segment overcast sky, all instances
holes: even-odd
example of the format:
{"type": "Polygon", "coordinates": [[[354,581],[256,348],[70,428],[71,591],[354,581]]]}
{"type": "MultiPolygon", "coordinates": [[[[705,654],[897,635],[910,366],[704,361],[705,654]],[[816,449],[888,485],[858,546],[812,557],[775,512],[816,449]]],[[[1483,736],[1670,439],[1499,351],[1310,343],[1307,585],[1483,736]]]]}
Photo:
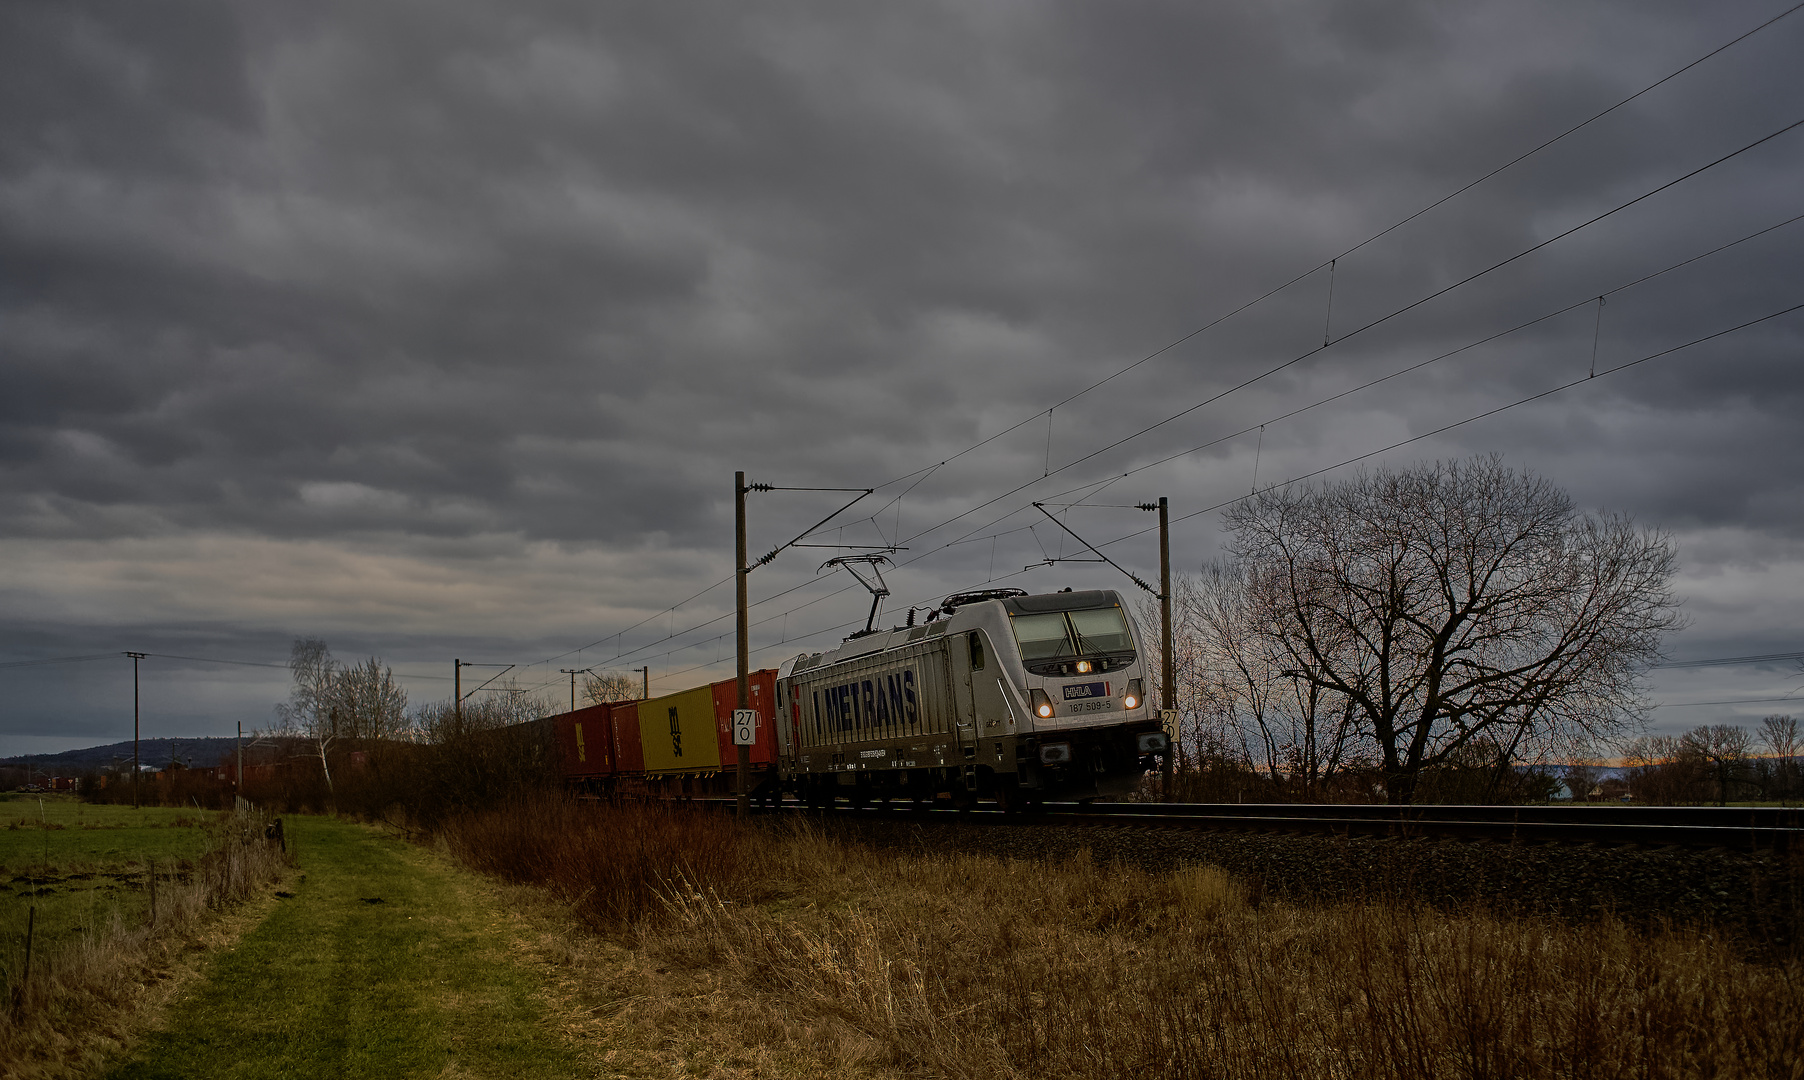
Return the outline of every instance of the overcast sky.
{"type": "MultiPolygon", "coordinates": [[[[1563,486],[1586,509],[1626,512],[1678,542],[1689,627],[1667,644],[1675,660],[1804,650],[1804,311],[1804,273],[1803,127],[1744,148],[1804,118],[1804,12],[1787,17],[1367,245],[1361,242],[1788,9],[1789,0],[1712,3],[771,3],[5,3],[0,3],[0,663],[144,650],[145,733],[190,737],[267,724],[286,672],[170,656],[282,664],[294,636],[324,637],[342,659],[380,654],[419,702],[448,696],[452,657],[516,665],[522,685],[568,692],[560,667],[651,668],[655,691],[729,673],[731,579],[733,471],[779,486],[878,488],[816,543],[900,544],[888,613],[990,581],[1030,589],[1132,586],[1098,565],[1021,568],[1074,550],[1028,503],[1089,501],[1064,520],[1099,543],[1153,524],[1130,504],[1169,495],[1180,570],[1217,556],[1224,500],[1333,466],[1572,381],[1584,384],[1364,459],[1366,468],[1494,452],[1563,486]],[[1367,325],[1677,179],[1681,182],[1375,326],[1367,325]],[[1292,410],[1485,339],[1489,342],[1285,420],[1292,410]],[[1732,330],[1621,371],[1616,366],[1732,330]]],[[[0,754],[54,750],[131,737],[129,660],[0,667],[0,754]]],[[[862,622],[869,598],[817,549],[792,549],[752,575],[755,664],[833,643],[862,622]]],[[[1657,671],[1657,730],[1795,710],[1774,698],[1803,687],[1791,664],[1657,671]]],[[[789,539],[847,496],[779,491],[749,496],[754,555],[789,539]]],[[[1107,548],[1132,570],[1156,573],[1156,537],[1143,533],[1107,548]]]]}

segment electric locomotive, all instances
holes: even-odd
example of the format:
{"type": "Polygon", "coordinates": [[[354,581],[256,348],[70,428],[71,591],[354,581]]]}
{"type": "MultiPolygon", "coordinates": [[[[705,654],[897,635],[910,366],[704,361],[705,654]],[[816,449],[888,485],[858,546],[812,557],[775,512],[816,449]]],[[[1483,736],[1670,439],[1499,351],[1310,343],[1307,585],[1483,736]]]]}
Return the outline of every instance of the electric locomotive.
{"type": "Polygon", "coordinates": [[[908,798],[925,803],[944,794],[963,807],[988,797],[1007,808],[1049,799],[1087,800],[1127,794],[1171,749],[1158,712],[1147,702],[1145,661],[1131,613],[1115,590],[1100,590],[1029,595],[1017,588],[951,595],[924,623],[855,635],[834,651],[796,656],[777,669],[775,724],[781,785],[814,805],[908,798]]]}

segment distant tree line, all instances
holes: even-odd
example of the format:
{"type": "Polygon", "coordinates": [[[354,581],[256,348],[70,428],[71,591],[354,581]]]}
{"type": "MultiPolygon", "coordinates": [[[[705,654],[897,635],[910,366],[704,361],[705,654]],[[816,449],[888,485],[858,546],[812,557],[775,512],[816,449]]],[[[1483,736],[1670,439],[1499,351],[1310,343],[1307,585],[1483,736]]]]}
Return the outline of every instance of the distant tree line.
{"type": "MultiPolygon", "coordinates": [[[[273,722],[246,739],[242,785],[234,785],[236,761],[231,755],[214,767],[171,774],[142,790],[146,800],[216,805],[239,795],[282,811],[343,812],[428,828],[450,813],[489,804],[530,789],[557,785],[561,779],[550,724],[535,722],[564,709],[562,701],[529,693],[508,681],[459,702],[443,700],[411,705],[389,666],[374,656],[348,665],[337,660],[324,640],[305,638],[294,641],[289,666],[292,682],[289,698],[275,706],[273,722]]],[[[91,797],[106,801],[131,801],[130,782],[88,787],[91,797]]]]}
{"type": "Polygon", "coordinates": [[[1715,803],[1749,800],[1791,801],[1804,797],[1804,744],[1797,719],[1789,715],[1766,716],[1755,731],[1727,724],[1700,726],[1678,736],[1652,736],[1632,740],[1623,749],[1629,795],[1637,801],[1663,805],[1715,803]]]}

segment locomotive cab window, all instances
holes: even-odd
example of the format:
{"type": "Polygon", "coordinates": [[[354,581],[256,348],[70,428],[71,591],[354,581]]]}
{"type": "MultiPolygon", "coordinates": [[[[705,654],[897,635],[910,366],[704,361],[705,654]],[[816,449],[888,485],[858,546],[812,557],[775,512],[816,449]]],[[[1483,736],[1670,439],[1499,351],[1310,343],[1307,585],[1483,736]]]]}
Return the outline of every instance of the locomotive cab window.
{"type": "Polygon", "coordinates": [[[969,635],[969,644],[970,666],[973,671],[982,670],[985,665],[985,657],[981,633],[973,630],[969,635]]]}
{"type": "Polygon", "coordinates": [[[1118,608],[1069,611],[1078,653],[1085,654],[1131,650],[1133,646],[1123,615],[1118,608]]]}
{"type": "Polygon", "coordinates": [[[1132,650],[1134,646],[1124,617],[1119,608],[1109,607],[1074,611],[1013,616],[1011,623],[1024,660],[1028,662],[1132,650]]]}
{"type": "Polygon", "coordinates": [[[1014,633],[1024,659],[1029,661],[1055,658],[1070,654],[1071,648],[1068,625],[1062,612],[1016,616],[1011,620],[1014,633]]]}

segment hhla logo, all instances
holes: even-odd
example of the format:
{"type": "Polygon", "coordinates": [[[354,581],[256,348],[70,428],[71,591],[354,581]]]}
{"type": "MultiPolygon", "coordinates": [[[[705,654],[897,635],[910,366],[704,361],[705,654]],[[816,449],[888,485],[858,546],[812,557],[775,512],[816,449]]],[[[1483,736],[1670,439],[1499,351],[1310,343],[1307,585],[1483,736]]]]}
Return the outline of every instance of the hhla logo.
{"type": "Polygon", "coordinates": [[[669,707],[668,712],[669,731],[671,736],[673,753],[674,756],[682,756],[681,741],[681,731],[677,707],[669,707]]]}

